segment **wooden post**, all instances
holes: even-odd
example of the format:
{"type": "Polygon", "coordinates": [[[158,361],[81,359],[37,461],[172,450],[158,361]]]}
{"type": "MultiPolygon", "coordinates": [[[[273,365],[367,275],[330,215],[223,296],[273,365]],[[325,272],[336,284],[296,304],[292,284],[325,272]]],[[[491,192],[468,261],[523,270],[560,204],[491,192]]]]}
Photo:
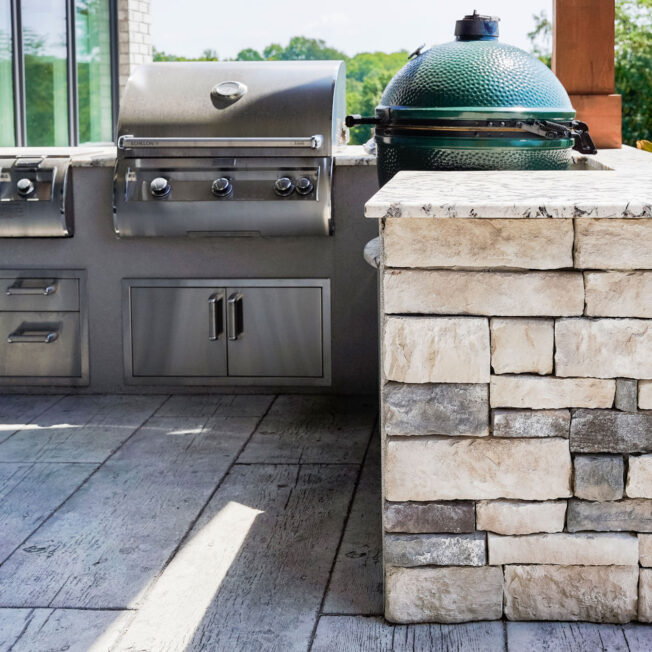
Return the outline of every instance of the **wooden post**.
{"type": "Polygon", "coordinates": [[[614,61],[615,26],[615,0],[554,0],[553,27],[553,46],[552,69],[564,85],[577,112],[577,119],[587,123],[592,137],[598,148],[618,148],[622,146],[622,104],[620,95],[615,94],[614,61]]]}

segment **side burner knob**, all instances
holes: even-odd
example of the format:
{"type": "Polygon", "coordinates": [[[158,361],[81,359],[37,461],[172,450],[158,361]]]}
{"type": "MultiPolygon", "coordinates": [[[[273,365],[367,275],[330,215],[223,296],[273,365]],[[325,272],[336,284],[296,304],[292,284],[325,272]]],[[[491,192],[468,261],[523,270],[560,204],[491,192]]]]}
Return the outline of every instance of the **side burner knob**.
{"type": "Polygon", "coordinates": [[[25,197],[29,196],[33,193],[35,188],[33,183],[30,179],[26,178],[22,178],[17,181],[16,188],[19,195],[25,197]]]}
{"type": "Polygon", "coordinates": [[[310,194],[313,190],[314,186],[310,179],[306,177],[302,177],[297,181],[296,188],[297,192],[301,195],[306,195],[310,194]]]}
{"type": "Polygon", "coordinates": [[[161,177],[157,177],[151,181],[150,186],[150,190],[152,195],[156,197],[163,197],[168,195],[171,189],[171,187],[167,179],[161,177]]]}
{"type": "Polygon", "coordinates": [[[287,196],[291,194],[294,190],[294,185],[291,179],[287,177],[281,177],[275,181],[274,188],[277,195],[283,196],[287,196]]]}
{"type": "Polygon", "coordinates": [[[229,179],[225,177],[221,177],[212,182],[211,189],[212,193],[216,196],[220,197],[224,197],[230,195],[233,189],[232,185],[229,179]]]}

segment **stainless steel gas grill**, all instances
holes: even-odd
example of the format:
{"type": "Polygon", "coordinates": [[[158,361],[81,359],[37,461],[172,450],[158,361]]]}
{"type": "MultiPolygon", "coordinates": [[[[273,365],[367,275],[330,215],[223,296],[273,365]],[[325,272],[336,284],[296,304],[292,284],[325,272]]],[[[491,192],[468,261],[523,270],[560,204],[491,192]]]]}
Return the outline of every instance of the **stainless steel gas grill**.
{"type": "Polygon", "coordinates": [[[73,235],[71,200],[68,181],[70,161],[70,157],[40,156],[31,156],[0,157],[0,237],[69,237],[73,235]]]}
{"type": "Polygon", "coordinates": [[[127,83],[118,123],[118,154],[114,182],[114,228],[119,237],[148,236],[224,236],[233,235],[292,236],[328,235],[332,233],[331,206],[332,159],[334,146],[345,141],[345,65],[336,61],[287,62],[159,63],[139,67],[127,83]]]}

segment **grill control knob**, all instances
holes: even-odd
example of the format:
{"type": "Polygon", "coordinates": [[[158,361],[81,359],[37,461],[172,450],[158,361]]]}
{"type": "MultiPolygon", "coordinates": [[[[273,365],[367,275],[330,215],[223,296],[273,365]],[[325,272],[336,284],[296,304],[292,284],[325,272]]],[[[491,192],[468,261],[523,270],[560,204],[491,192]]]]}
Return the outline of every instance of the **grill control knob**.
{"type": "Polygon", "coordinates": [[[314,186],[310,179],[306,177],[302,177],[297,181],[296,188],[297,192],[301,195],[306,195],[310,194],[313,190],[314,186]]]}
{"type": "Polygon", "coordinates": [[[163,197],[169,194],[171,187],[167,179],[159,177],[152,180],[150,184],[150,190],[152,195],[156,197],[163,197]]]}
{"type": "Polygon", "coordinates": [[[16,187],[18,194],[24,197],[31,195],[34,191],[34,184],[30,179],[26,178],[22,178],[17,181],[16,187]]]}
{"type": "Polygon", "coordinates": [[[274,188],[277,195],[283,196],[287,196],[291,194],[294,190],[294,185],[291,179],[287,177],[281,177],[275,181],[274,188]]]}
{"type": "Polygon", "coordinates": [[[212,193],[216,196],[220,197],[224,197],[230,195],[233,189],[232,185],[229,179],[225,177],[221,177],[212,182],[211,189],[212,193]]]}

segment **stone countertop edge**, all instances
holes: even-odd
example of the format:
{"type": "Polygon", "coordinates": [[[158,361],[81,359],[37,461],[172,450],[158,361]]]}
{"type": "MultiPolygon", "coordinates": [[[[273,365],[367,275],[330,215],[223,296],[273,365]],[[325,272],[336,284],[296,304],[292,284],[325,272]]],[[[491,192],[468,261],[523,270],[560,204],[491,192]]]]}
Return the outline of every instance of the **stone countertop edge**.
{"type": "MultiPolygon", "coordinates": [[[[42,148],[36,147],[14,148],[0,148],[0,158],[7,157],[13,157],[17,155],[28,156],[40,156],[44,155],[55,156],[70,156],[72,160],[71,167],[114,167],[116,158],[116,147],[112,145],[73,147],[65,148],[42,148]]],[[[366,152],[362,146],[336,146],[334,150],[334,160],[336,166],[368,166],[376,164],[376,157],[366,152]]]]}
{"type": "Polygon", "coordinates": [[[365,217],[373,219],[408,217],[409,218],[652,218],[652,154],[628,146],[615,150],[600,150],[596,156],[574,155],[573,169],[561,171],[401,171],[365,204],[365,217]]]}

